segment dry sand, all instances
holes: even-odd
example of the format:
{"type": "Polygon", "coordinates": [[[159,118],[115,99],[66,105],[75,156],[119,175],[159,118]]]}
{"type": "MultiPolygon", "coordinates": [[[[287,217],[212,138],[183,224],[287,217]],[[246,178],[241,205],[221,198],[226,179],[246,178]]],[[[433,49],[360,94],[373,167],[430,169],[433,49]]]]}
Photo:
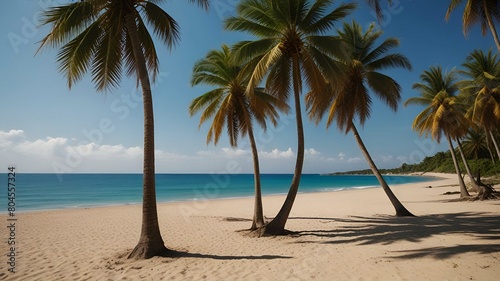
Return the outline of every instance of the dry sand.
{"type": "MultiPolygon", "coordinates": [[[[140,206],[123,206],[20,213],[16,222],[17,260],[15,275],[7,271],[7,228],[2,226],[0,280],[500,280],[500,201],[466,202],[449,202],[459,195],[440,195],[448,191],[457,191],[455,176],[439,174],[442,178],[432,182],[392,186],[394,192],[408,209],[419,217],[413,218],[397,218],[388,199],[380,188],[322,193],[299,194],[286,228],[296,232],[293,236],[253,238],[237,231],[251,226],[253,198],[159,204],[159,215],[161,231],[167,247],[181,252],[181,257],[173,258],[156,257],[148,260],[133,261],[126,259],[126,255],[135,245],[139,237],[141,213],[140,206]]],[[[266,216],[275,216],[285,196],[269,196],[263,199],[266,216]]],[[[6,224],[7,215],[0,215],[0,220],[6,224]]]]}

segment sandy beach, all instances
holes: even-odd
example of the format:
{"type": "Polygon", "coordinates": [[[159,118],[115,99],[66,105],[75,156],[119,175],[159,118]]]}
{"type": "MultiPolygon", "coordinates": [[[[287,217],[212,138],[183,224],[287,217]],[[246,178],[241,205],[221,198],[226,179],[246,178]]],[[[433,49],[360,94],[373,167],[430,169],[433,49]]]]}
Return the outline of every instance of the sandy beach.
{"type": "MultiPolygon", "coordinates": [[[[178,252],[175,258],[156,257],[148,260],[133,261],[125,258],[138,241],[141,221],[141,207],[136,205],[19,213],[16,222],[16,273],[8,272],[7,242],[8,228],[2,226],[2,256],[0,266],[0,280],[497,280],[500,275],[500,201],[452,202],[459,195],[441,195],[449,191],[457,191],[456,175],[430,174],[441,177],[432,182],[392,186],[394,192],[407,208],[418,217],[412,218],[398,218],[393,216],[394,210],[381,188],[320,193],[299,194],[286,227],[295,233],[289,236],[252,238],[242,230],[250,227],[253,208],[253,198],[159,204],[159,221],[163,238],[167,247],[178,252]]],[[[264,200],[264,211],[267,217],[275,215],[284,200],[284,196],[266,196],[264,200]]],[[[1,214],[0,220],[7,225],[7,215],[1,214]]]]}

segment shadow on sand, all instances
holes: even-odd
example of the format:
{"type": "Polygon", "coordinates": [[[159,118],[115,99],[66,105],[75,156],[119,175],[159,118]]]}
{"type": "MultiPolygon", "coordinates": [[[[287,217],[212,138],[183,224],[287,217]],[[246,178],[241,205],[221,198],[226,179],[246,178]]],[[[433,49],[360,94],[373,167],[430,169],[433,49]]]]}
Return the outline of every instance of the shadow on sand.
{"type": "MultiPolygon", "coordinates": [[[[293,234],[300,237],[314,236],[324,238],[319,241],[301,241],[297,243],[311,243],[340,244],[351,243],[357,245],[387,245],[401,241],[418,242],[430,237],[442,234],[462,234],[470,237],[469,243],[473,239],[490,241],[485,245],[473,243],[449,246],[426,248],[408,251],[399,251],[390,258],[409,259],[421,257],[448,258],[464,253],[472,252],[486,254],[500,252],[500,216],[494,213],[461,212],[463,213],[431,215],[409,218],[394,217],[390,216],[378,217],[322,218],[333,224],[341,223],[332,230],[314,230],[297,232],[293,234]]],[[[306,218],[290,218],[294,219],[308,219],[306,218]]]]}
{"type": "Polygon", "coordinates": [[[179,258],[201,258],[205,259],[224,260],[263,260],[284,259],[288,259],[293,258],[288,256],[271,255],[251,256],[228,256],[208,254],[195,253],[191,253],[182,251],[168,250],[164,255],[164,257],[179,258]]]}

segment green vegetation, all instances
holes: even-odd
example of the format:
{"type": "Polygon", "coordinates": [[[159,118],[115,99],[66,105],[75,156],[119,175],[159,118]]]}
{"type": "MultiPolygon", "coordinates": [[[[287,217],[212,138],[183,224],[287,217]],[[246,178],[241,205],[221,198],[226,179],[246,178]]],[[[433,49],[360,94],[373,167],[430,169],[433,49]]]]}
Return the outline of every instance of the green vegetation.
{"type": "MultiPolygon", "coordinates": [[[[409,164],[403,163],[400,167],[392,169],[380,169],[380,172],[384,174],[398,174],[421,173],[429,172],[450,173],[455,173],[455,170],[450,152],[446,151],[447,152],[439,152],[432,156],[425,157],[422,162],[415,164],[409,164]]],[[[479,159],[468,159],[469,166],[474,174],[476,175],[478,171],[480,172],[482,177],[498,176],[500,173],[500,163],[496,162],[496,166],[490,159],[484,158],[479,159]]],[[[337,172],[328,175],[349,174],[372,174],[371,169],[362,170],[343,172],[337,172]]],[[[461,162],[459,167],[464,168],[461,162]]]]}

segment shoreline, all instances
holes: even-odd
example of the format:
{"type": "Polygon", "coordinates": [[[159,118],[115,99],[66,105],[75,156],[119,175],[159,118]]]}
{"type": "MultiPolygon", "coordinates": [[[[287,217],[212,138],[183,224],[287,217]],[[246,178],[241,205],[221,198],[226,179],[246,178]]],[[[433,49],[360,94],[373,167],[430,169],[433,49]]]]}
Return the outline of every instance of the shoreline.
{"type": "MultiPolygon", "coordinates": [[[[293,234],[284,236],[254,238],[241,231],[250,227],[253,210],[253,198],[203,200],[178,203],[158,203],[158,216],[161,233],[167,248],[176,251],[177,257],[156,257],[146,260],[127,260],[127,256],[139,239],[142,217],[140,204],[119,206],[16,213],[16,239],[19,243],[16,273],[12,276],[7,270],[7,262],[0,262],[0,280],[55,280],[291,280],[331,280],[333,275],[338,280],[495,280],[500,273],[500,214],[497,201],[454,202],[457,196],[440,195],[447,191],[456,191],[456,175],[442,174],[439,180],[391,186],[398,199],[417,217],[394,217],[394,210],[383,191],[378,188],[307,193],[298,195],[286,226],[293,234]]],[[[285,195],[263,196],[264,214],[268,216],[276,214],[284,200],[285,195]]],[[[1,220],[6,221],[7,215],[0,215],[1,220]]],[[[6,227],[0,235],[6,237],[6,227]]]]}
{"type": "MultiPolygon", "coordinates": [[[[61,211],[75,209],[85,209],[94,208],[113,207],[122,206],[139,205],[143,204],[140,197],[139,200],[135,202],[128,202],[124,203],[120,202],[105,202],[96,204],[82,205],[76,205],[57,207],[52,207],[36,209],[30,209],[16,210],[17,213],[45,212],[50,211],[61,211]]],[[[298,194],[323,193],[356,190],[360,190],[376,188],[380,188],[379,184],[371,186],[341,187],[337,188],[336,187],[328,188],[330,187],[320,188],[323,190],[309,190],[301,191],[300,188],[298,194]]],[[[414,177],[422,177],[430,178],[432,179],[420,182],[398,184],[389,184],[389,186],[395,186],[407,184],[411,184],[426,183],[445,178],[447,178],[442,176],[447,174],[435,173],[439,176],[428,175],[424,174],[406,174],[396,175],[392,174],[388,175],[384,174],[383,176],[414,177]]],[[[165,200],[157,199],[157,204],[164,204],[187,203],[201,200],[196,198],[192,198],[190,199],[177,199],[165,200]]],[[[254,198],[254,194],[249,194],[250,195],[220,197],[218,198],[207,198],[208,196],[200,199],[202,200],[224,200],[243,199],[254,198]]],[[[263,194],[264,197],[273,196],[286,196],[287,191],[279,193],[275,193],[263,194]]],[[[5,210],[0,210],[0,215],[5,215],[9,212],[5,210]]],[[[345,175],[348,176],[369,176],[373,177],[373,175],[345,175]]],[[[306,174],[309,175],[321,175],[319,174],[306,174]]],[[[327,176],[334,176],[332,175],[324,175],[327,176]]]]}

